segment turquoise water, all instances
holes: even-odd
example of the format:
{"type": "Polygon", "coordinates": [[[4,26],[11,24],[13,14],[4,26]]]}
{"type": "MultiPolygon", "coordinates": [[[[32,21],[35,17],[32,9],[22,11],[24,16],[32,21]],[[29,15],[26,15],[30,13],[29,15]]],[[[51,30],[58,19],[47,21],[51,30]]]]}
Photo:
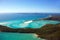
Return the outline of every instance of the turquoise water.
{"type": "MultiPolygon", "coordinates": [[[[39,38],[37,38],[34,34],[30,34],[22,33],[10,33],[0,32],[0,40],[39,40],[39,38]]],[[[41,40],[43,40],[42,38],[41,40]]]]}
{"type": "MultiPolygon", "coordinates": [[[[0,22],[0,25],[2,25],[12,28],[40,28],[47,24],[55,24],[60,23],[59,21],[46,20],[41,20],[37,21],[39,20],[35,21],[29,20],[30,21],[26,20],[28,21],[24,20],[14,20],[10,21],[0,22]]],[[[33,34],[27,34],[23,33],[25,34],[21,33],[8,33],[0,32],[0,40],[45,40],[43,39],[36,38],[38,37],[33,34]]]]}
{"type": "Polygon", "coordinates": [[[2,25],[12,28],[39,28],[47,24],[55,24],[60,23],[59,21],[47,20],[39,20],[35,21],[29,20],[30,21],[26,20],[28,21],[24,20],[11,20],[13,21],[1,22],[0,25],[2,25]]]}
{"type": "MultiPolygon", "coordinates": [[[[2,25],[12,28],[40,28],[47,24],[55,24],[60,23],[59,21],[46,20],[32,21],[33,20],[37,20],[37,19],[49,17],[49,15],[60,15],[60,14],[55,13],[57,14],[53,13],[55,14],[47,13],[18,13],[14,14],[16,13],[13,13],[9,14],[0,14],[0,25],[2,25]],[[27,20],[27,21],[26,22],[26,20],[27,20]],[[29,21],[28,22],[28,20],[29,20],[29,21]]],[[[25,34],[21,33],[23,34],[19,33],[10,33],[0,32],[0,40],[44,40],[42,39],[37,38],[34,34],[25,34]]]]}

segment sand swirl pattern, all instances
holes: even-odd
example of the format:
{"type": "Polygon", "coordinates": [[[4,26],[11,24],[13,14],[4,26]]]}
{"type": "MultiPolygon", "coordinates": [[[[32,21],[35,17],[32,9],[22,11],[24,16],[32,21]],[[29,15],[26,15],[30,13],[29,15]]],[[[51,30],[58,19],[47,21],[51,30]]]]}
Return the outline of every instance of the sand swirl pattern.
{"type": "Polygon", "coordinates": [[[59,21],[57,21],[45,20],[34,21],[30,20],[29,21],[23,20],[12,20],[12,21],[0,22],[0,25],[2,25],[12,28],[39,28],[47,24],[55,24],[60,23],[59,21]]]}

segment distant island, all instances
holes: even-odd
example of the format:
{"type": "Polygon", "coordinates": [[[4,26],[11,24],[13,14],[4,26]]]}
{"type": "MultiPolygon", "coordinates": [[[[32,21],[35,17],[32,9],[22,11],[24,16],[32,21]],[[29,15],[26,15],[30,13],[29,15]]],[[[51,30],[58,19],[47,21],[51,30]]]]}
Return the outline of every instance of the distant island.
{"type": "Polygon", "coordinates": [[[42,20],[53,20],[60,21],[60,16],[56,15],[52,15],[46,18],[42,18],[42,20]]]}
{"type": "MultiPolygon", "coordinates": [[[[60,40],[60,23],[56,24],[47,24],[40,28],[19,28],[15,29],[11,28],[1,25],[0,26],[0,32],[8,32],[21,33],[33,33],[37,35],[37,37],[42,38],[48,40],[60,40]]],[[[60,16],[52,16],[54,17],[44,18],[41,20],[53,20],[60,21],[60,16]]]]}

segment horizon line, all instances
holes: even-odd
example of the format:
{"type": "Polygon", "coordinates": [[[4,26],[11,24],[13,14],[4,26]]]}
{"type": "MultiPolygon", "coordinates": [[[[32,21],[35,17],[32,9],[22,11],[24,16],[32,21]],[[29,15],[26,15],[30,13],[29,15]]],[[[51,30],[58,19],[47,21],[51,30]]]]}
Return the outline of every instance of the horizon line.
{"type": "Polygon", "coordinates": [[[35,12],[37,11],[33,12],[7,12],[3,11],[3,12],[0,11],[0,13],[56,13],[60,13],[58,10],[58,12],[54,12],[50,11],[52,12],[46,12],[48,11],[44,12],[35,12]]]}

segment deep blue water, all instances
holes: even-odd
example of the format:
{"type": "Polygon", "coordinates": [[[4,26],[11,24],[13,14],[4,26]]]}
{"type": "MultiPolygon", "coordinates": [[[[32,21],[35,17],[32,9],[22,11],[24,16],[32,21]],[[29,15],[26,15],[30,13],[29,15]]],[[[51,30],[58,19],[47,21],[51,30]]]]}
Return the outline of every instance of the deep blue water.
{"type": "Polygon", "coordinates": [[[56,15],[60,16],[60,14],[58,13],[52,13],[54,14],[50,13],[12,13],[8,14],[9,13],[5,14],[0,14],[0,22],[4,21],[15,20],[32,20],[42,18],[48,17],[50,15],[56,15]]]}

